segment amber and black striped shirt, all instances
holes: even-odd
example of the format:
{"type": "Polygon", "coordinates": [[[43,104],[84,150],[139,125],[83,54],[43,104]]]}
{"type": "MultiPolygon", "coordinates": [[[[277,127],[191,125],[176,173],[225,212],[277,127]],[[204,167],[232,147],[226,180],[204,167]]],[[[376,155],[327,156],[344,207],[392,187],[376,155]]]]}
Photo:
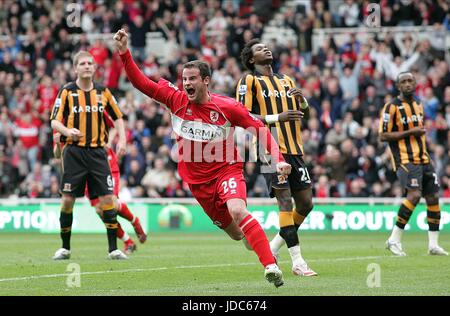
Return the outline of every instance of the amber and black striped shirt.
{"type": "MultiPolygon", "coordinates": [[[[398,98],[394,98],[391,102],[386,104],[381,112],[379,133],[405,131],[416,127],[423,127],[424,121],[424,109],[422,104],[415,99],[410,103],[407,102],[398,98]]],[[[391,150],[393,166],[395,171],[402,164],[404,165],[409,163],[418,164],[426,164],[430,163],[430,159],[426,145],[426,139],[425,135],[417,136],[410,135],[409,137],[395,141],[390,141],[389,146],[391,150]]]]}
{"type": "Polygon", "coordinates": [[[75,82],[70,82],[63,87],[59,92],[54,105],[50,119],[59,121],[69,128],[76,128],[81,131],[82,136],[78,141],[74,141],[70,138],[65,140],[68,144],[73,144],[82,147],[103,147],[107,143],[108,133],[104,118],[104,111],[106,111],[113,120],[121,118],[122,114],[115,99],[108,88],[95,84],[93,89],[89,91],[85,91],[79,88],[75,82]]]}
{"type": "MultiPolygon", "coordinates": [[[[288,110],[299,110],[300,106],[299,101],[294,97],[286,95],[288,91],[296,85],[291,78],[285,75],[275,74],[271,76],[265,76],[256,72],[253,74],[246,74],[239,82],[236,89],[236,99],[245,105],[250,112],[262,116],[281,113],[288,110]]],[[[268,126],[271,130],[274,137],[278,142],[280,150],[283,154],[303,155],[303,148],[301,134],[301,121],[289,122],[275,123],[275,128],[268,126]]]]}

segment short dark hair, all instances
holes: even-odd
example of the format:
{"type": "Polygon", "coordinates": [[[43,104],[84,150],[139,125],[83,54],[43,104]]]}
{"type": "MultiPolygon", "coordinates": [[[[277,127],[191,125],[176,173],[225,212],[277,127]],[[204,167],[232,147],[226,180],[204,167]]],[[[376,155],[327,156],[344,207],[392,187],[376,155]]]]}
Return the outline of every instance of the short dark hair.
{"type": "Polygon", "coordinates": [[[206,78],[207,77],[211,77],[211,72],[209,64],[206,62],[198,60],[194,60],[189,62],[188,62],[183,65],[183,69],[186,69],[195,68],[199,69],[202,80],[206,78]]]}
{"type": "Polygon", "coordinates": [[[402,71],[404,72],[400,72],[397,76],[396,81],[396,83],[399,83],[400,77],[405,74],[411,74],[413,77],[414,79],[414,76],[412,72],[410,71],[402,71]]]}
{"type": "Polygon", "coordinates": [[[255,67],[254,63],[250,63],[249,61],[253,56],[252,47],[257,44],[261,43],[260,39],[256,38],[255,38],[245,44],[244,48],[243,48],[240,56],[242,64],[249,70],[254,71],[255,67]]]}

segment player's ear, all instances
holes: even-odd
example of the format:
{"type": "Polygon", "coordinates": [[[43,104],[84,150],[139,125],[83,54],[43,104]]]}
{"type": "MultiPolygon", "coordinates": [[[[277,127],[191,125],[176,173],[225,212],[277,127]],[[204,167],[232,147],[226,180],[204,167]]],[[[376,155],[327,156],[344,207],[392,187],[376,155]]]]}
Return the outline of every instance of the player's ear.
{"type": "Polygon", "coordinates": [[[209,85],[210,81],[210,77],[208,76],[206,76],[203,80],[204,84],[209,85]]]}

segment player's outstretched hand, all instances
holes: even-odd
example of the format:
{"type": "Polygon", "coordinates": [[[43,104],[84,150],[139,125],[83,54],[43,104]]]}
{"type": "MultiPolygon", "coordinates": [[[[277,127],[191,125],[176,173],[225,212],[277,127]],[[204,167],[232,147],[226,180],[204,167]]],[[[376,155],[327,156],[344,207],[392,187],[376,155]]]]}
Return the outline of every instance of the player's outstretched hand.
{"type": "Polygon", "coordinates": [[[291,165],[285,162],[278,162],[276,166],[277,172],[281,174],[282,175],[286,175],[286,176],[290,174],[291,172],[291,165]]]}
{"type": "Polygon", "coordinates": [[[118,50],[120,54],[124,54],[127,51],[128,47],[127,48],[128,40],[128,36],[127,32],[123,29],[121,29],[117,32],[116,32],[113,38],[115,42],[115,45],[118,50]]]}

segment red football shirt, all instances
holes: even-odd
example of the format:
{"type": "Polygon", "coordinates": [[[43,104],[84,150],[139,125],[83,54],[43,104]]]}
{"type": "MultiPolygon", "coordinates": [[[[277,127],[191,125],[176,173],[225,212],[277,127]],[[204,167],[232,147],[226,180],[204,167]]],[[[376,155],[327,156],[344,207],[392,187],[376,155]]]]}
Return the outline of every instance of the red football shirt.
{"type": "MultiPolygon", "coordinates": [[[[111,173],[119,173],[120,171],[118,164],[117,157],[115,153],[112,149],[113,148],[109,148],[107,151],[107,154],[110,167],[111,171],[111,173]]],[[[113,121],[107,113],[108,112],[105,112],[103,117],[108,128],[114,128],[114,123],[113,121]]]]}
{"type": "Polygon", "coordinates": [[[163,79],[156,83],[145,76],[134,62],[129,51],[121,56],[128,78],[136,88],[153,99],[166,105],[170,111],[173,129],[177,136],[179,164],[178,168],[181,178],[191,184],[205,183],[219,177],[222,173],[227,172],[229,166],[237,164],[242,168],[243,162],[236,149],[233,136],[233,127],[239,126],[247,129],[254,134],[258,133],[261,143],[267,144],[267,148],[277,162],[284,160],[278,149],[278,145],[271,135],[269,131],[259,119],[254,118],[242,104],[231,98],[211,93],[209,102],[205,104],[195,104],[190,102],[185,92],[180,90],[169,82],[163,79]]]}

